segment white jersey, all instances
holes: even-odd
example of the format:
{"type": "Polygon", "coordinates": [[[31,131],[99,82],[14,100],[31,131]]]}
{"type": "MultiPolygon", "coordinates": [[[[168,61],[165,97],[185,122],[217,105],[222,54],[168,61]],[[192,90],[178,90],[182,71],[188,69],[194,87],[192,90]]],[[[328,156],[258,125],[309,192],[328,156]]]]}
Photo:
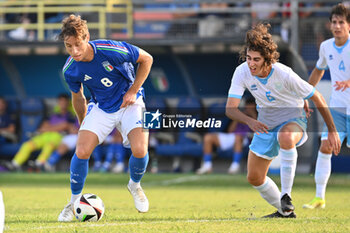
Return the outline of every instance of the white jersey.
{"type": "Polygon", "coordinates": [[[302,79],[290,68],[280,63],[272,64],[272,68],[270,74],[265,78],[260,78],[251,74],[247,62],[245,62],[237,67],[233,76],[229,93],[229,97],[234,98],[241,98],[245,90],[248,89],[255,98],[258,112],[258,120],[267,125],[269,129],[271,129],[291,119],[305,116],[303,108],[304,104],[304,99],[310,98],[315,93],[315,88],[311,85],[302,79]]]}
{"type": "Polygon", "coordinates": [[[350,105],[350,88],[348,88],[344,91],[336,91],[334,86],[336,81],[344,81],[350,79],[350,37],[348,40],[342,47],[337,47],[335,44],[335,39],[331,38],[321,43],[319,54],[319,58],[316,64],[316,68],[321,70],[322,69],[324,70],[329,68],[330,70],[332,88],[332,92],[330,100],[330,107],[342,108],[344,112],[350,105]]]}

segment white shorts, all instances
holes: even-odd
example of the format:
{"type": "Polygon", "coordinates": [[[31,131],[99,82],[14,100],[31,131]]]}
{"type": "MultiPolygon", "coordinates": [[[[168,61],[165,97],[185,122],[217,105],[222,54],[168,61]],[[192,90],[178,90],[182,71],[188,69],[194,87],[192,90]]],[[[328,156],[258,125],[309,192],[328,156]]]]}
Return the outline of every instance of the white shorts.
{"type": "Polygon", "coordinates": [[[78,134],[71,134],[64,136],[62,139],[61,143],[65,144],[68,148],[69,150],[73,150],[76,146],[76,143],[78,138],[78,134]]]}
{"type": "Polygon", "coordinates": [[[91,103],[88,105],[88,109],[90,109],[85,117],[83,122],[79,130],[87,130],[92,132],[96,134],[98,138],[100,145],[112,131],[116,127],[123,137],[123,145],[126,147],[130,147],[129,141],[127,136],[132,129],[142,127],[142,121],[143,113],[145,106],[142,96],[140,96],[133,105],[130,105],[125,108],[120,109],[114,113],[107,113],[100,109],[97,104],[91,103]]]}
{"type": "Polygon", "coordinates": [[[225,150],[232,149],[234,145],[235,139],[235,134],[233,133],[218,133],[218,138],[220,146],[220,149],[225,150]]]}

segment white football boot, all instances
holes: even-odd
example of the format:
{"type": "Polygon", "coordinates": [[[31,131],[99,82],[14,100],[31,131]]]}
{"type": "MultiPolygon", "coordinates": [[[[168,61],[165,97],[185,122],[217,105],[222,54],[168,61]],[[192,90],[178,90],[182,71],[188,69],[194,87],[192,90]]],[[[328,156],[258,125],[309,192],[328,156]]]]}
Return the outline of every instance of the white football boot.
{"type": "Polygon", "coordinates": [[[60,214],[58,218],[58,221],[61,222],[68,222],[73,221],[74,218],[73,203],[69,202],[64,208],[60,214]]]}
{"type": "Polygon", "coordinates": [[[145,194],[140,185],[131,185],[130,182],[127,186],[127,187],[133,198],[134,199],[134,203],[136,208],[140,213],[144,213],[148,212],[149,208],[149,203],[147,198],[145,194]]]}

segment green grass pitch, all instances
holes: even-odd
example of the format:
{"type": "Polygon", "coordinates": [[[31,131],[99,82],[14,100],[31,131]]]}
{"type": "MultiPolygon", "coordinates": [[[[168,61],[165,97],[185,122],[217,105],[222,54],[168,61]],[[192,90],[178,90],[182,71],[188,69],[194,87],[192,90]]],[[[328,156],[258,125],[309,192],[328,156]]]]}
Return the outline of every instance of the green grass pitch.
{"type": "MultiPolygon", "coordinates": [[[[308,210],[302,209],[302,204],[314,198],[314,186],[313,177],[296,175],[293,191],[293,203],[296,207],[297,219],[261,219],[260,217],[274,211],[246,181],[244,175],[231,176],[227,175],[211,175],[199,176],[191,174],[146,174],[142,184],[150,202],[150,211],[145,214],[141,214],[136,211],[131,197],[126,188],[129,175],[99,174],[89,173],[85,187],[84,193],[94,193],[102,198],[106,207],[104,217],[98,222],[93,223],[85,222],[58,223],[56,218],[70,197],[69,180],[69,173],[47,174],[37,174],[18,173],[14,174],[0,174],[0,189],[3,193],[6,211],[5,232],[103,232],[230,232],[350,232],[350,206],[349,202],[350,186],[350,177],[346,175],[332,175],[328,186],[327,195],[326,210],[308,210]]],[[[279,184],[278,176],[272,178],[279,184]]]]}

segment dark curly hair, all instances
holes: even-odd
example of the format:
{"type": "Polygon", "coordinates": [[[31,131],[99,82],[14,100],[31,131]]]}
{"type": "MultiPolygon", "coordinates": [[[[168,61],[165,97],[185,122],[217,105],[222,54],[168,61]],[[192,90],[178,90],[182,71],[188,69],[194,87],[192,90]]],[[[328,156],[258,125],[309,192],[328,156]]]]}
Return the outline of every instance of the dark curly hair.
{"type": "Polygon", "coordinates": [[[254,51],[259,52],[264,59],[265,60],[264,65],[266,67],[278,61],[279,56],[279,52],[277,52],[277,45],[272,39],[272,35],[268,32],[271,24],[264,24],[260,23],[254,27],[246,33],[245,44],[243,48],[240,52],[240,60],[246,61],[247,51],[250,50],[254,51]]]}
{"type": "Polygon", "coordinates": [[[329,19],[331,22],[332,20],[333,15],[344,16],[347,22],[350,23],[350,10],[343,5],[343,4],[340,3],[334,6],[333,6],[329,19]]]}
{"type": "Polygon", "coordinates": [[[59,39],[63,41],[66,37],[72,36],[78,38],[80,38],[84,40],[89,33],[88,31],[87,22],[86,20],[82,20],[80,15],[76,15],[72,14],[64,19],[63,18],[61,31],[59,35],[59,39]]]}

